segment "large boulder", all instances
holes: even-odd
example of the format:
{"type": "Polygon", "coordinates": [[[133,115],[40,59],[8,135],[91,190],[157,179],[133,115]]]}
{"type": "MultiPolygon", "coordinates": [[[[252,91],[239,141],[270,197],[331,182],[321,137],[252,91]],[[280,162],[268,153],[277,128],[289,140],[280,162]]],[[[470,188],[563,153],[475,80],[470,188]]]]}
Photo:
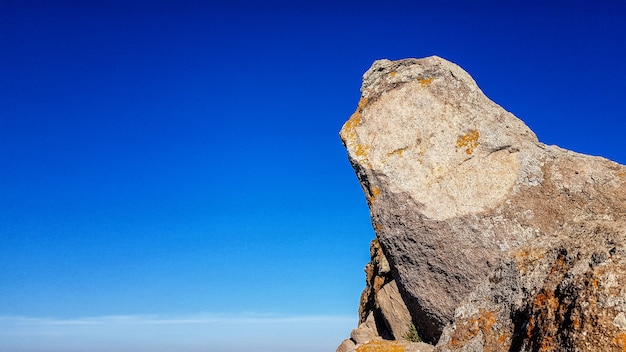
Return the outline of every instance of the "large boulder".
{"type": "Polygon", "coordinates": [[[342,128],[340,135],[366,196],[376,237],[390,272],[376,291],[381,297],[364,292],[370,299],[362,300],[361,322],[378,309],[388,329],[378,329],[395,336],[403,325],[415,324],[422,340],[437,345],[437,351],[457,351],[620,350],[626,347],[626,275],[626,167],[602,158],[583,155],[540,143],[534,133],[520,120],[487,98],[468,74],[457,65],[437,57],[395,61],[379,60],[365,73],[357,110],[342,128]],[[395,289],[404,304],[394,303],[401,313],[393,320],[390,307],[382,309],[394,295],[395,289]]]}

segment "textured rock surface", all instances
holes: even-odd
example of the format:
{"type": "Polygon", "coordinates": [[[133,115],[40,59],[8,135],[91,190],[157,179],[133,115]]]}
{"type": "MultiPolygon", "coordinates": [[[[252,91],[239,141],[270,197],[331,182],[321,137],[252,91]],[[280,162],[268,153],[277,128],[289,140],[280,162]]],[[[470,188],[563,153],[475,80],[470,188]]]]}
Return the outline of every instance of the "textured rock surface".
{"type": "Polygon", "coordinates": [[[390,266],[380,246],[378,239],[374,239],[370,245],[370,251],[371,261],[365,266],[366,278],[366,287],[361,295],[361,299],[359,313],[361,323],[371,319],[371,325],[373,330],[377,332],[376,336],[380,336],[386,339],[400,338],[406,334],[412,321],[411,316],[399,292],[398,287],[391,274],[390,266]]]}
{"type": "Polygon", "coordinates": [[[389,264],[389,273],[368,273],[368,284],[362,298],[360,315],[362,324],[372,315],[377,332],[384,338],[399,338],[382,312],[383,298],[376,297],[388,284],[390,290],[397,284],[398,292],[424,341],[437,345],[436,351],[457,351],[626,350],[626,250],[626,167],[601,158],[588,156],[541,144],[531,130],[518,119],[487,98],[468,74],[456,65],[437,57],[395,61],[377,60],[363,77],[362,96],[357,109],[341,131],[341,137],[366,196],[381,253],[389,264]],[[380,328],[385,320],[387,330],[380,328]]]}

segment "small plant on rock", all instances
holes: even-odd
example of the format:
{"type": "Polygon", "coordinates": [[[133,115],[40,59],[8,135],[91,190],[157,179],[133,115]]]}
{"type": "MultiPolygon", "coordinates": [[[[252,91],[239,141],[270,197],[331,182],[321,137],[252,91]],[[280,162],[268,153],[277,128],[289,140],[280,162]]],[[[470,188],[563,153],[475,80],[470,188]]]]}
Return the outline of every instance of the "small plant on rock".
{"type": "Polygon", "coordinates": [[[413,342],[421,342],[421,338],[420,338],[415,325],[412,322],[409,326],[409,330],[404,334],[403,338],[408,341],[413,342]]]}

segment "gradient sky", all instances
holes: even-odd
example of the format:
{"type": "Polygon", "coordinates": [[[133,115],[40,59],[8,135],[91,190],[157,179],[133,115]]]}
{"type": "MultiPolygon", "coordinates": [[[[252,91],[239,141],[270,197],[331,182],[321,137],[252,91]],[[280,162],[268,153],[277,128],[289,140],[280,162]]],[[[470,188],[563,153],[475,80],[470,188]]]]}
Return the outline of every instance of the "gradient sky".
{"type": "Polygon", "coordinates": [[[333,350],[356,324],[359,296],[364,284],[363,266],[369,259],[368,246],[373,234],[365,201],[337,133],[357,105],[361,77],[374,60],[438,55],[459,64],[473,76],[486,95],[527,123],[543,142],[625,163],[626,101],[626,5],[621,1],[458,1],[228,1],[58,1],[0,0],[0,289],[0,351],[161,351],[270,352],[333,350]]]}

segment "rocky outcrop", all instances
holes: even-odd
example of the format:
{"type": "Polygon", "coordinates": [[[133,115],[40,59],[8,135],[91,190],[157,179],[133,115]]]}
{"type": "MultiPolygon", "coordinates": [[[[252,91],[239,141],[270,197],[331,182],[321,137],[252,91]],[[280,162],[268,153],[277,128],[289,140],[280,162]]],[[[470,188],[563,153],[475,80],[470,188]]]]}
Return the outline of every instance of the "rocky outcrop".
{"type": "Polygon", "coordinates": [[[372,262],[366,267],[367,285],[361,301],[360,324],[349,341],[355,348],[378,337],[389,340],[401,338],[413,322],[422,340],[436,346],[435,351],[626,351],[626,256],[626,167],[602,158],[583,155],[540,143],[532,131],[521,121],[487,98],[468,74],[456,65],[437,57],[395,61],[377,60],[363,77],[362,95],[356,111],[341,130],[341,137],[366,196],[380,254],[372,253],[372,262]]]}
{"type": "Polygon", "coordinates": [[[401,339],[409,333],[412,318],[399,292],[398,287],[391,274],[391,268],[380,246],[378,239],[373,239],[370,245],[370,251],[371,261],[365,266],[366,280],[366,287],[362,293],[359,308],[359,326],[351,332],[350,339],[345,340],[338,352],[346,352],[368,342],[381,338],[387,340],[401,339]]]}

